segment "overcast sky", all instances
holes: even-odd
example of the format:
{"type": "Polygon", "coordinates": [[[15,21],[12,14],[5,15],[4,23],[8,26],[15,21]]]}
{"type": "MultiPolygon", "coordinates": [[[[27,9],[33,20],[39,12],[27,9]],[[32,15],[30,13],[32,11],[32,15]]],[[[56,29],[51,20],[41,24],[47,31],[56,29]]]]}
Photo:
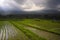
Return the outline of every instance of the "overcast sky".
{"type": "Polygon", "coordinates": [[[6,10],[10,10],[17,9],[24,11],[33,11],[40,10],[46,10],[44,9],[50,10],[50,9],[54,10],[52,9],[60,11],[60,0],[0,0],[0,8],[1,8],[6,11],[6,10]]]}

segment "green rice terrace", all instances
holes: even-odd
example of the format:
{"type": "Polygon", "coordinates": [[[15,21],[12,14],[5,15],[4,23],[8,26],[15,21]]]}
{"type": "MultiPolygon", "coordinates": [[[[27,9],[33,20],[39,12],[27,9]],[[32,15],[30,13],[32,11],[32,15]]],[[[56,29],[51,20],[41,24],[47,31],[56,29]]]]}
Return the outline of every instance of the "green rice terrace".
{"type": "Polygon", "coordinates": [[[17,21],[12,20],[4,21],[0,21],[0,40],[60,40],[60,21],[53,20],[39,19],[21,19],[17,21]]]}

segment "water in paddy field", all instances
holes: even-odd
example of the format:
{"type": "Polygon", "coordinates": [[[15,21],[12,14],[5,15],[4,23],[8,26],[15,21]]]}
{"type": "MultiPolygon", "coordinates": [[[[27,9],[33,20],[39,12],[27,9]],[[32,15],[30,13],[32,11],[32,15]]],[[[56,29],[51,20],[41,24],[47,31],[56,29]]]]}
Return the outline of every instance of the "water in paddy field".
{"type": "Polygon", "coordinates": [[[10,38],[14,38],[17,34],[16,28],[15,28],[11,25],[7,25],[9,24],[5,23],[0,30],[0,40],[8,40],[10,38]]]}
{"type": "MultiPolygon", "coordinates": [[[[0,40],[32,40],[28,38],[22,31],[18,29],[13,25],[10,23],[8,22],[10,21],[6,21],[2,22],[5,23],[1,26],[0,31],[0,40]]],[[[48,40],[60,40],[60,36],[58,35],[47,32],[33,28],[29,27],[25,26],[27,27],[23,27],[33,32],[39,36],[43,38],[46,38],[48,40]]]]}
{"type": "Polygon", "coordinates": [[[5,21],[4,24],[0,30],[0,40],[28,40],[28,39],[21,31],[16,28],[11,24],[7,21],[5,21]]]}

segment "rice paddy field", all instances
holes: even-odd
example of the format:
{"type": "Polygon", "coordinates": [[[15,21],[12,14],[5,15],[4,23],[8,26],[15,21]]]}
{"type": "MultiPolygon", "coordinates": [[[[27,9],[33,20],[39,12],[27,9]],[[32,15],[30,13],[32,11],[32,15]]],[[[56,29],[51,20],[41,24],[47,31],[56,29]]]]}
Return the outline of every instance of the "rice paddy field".
{"type": "Polygon", "coordinates": [[[56,21],[58,20],[53,20],[39,19],[20,19],[17,21],[12,20],[4,21],[0,21],[0,40],[60,40],[60,20],[56,21]]]}

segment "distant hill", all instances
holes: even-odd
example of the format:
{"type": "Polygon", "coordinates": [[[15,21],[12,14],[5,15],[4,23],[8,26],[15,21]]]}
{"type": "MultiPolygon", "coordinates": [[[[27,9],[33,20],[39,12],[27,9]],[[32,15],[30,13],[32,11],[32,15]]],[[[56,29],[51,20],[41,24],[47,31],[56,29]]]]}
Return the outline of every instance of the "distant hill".
{"type": "Polygon", "coordinates": [[[30,11],[31,12],[21,11],[21,10],[11,10],[11,11],[7,11],[7,12],[5,12],[1,10],[0,12],[0,18],[47,18],[47,19],[60,19],[60,11],[57,11],[57,10],[42,10],[42,11],[30,11]],[[8,15],[4,15],[4,13],[8,14],[8,15]],[[1,15],[2,13],[3,15],[1,15]],[[8,13],[9,13],[9,14],[8,13]]]}

